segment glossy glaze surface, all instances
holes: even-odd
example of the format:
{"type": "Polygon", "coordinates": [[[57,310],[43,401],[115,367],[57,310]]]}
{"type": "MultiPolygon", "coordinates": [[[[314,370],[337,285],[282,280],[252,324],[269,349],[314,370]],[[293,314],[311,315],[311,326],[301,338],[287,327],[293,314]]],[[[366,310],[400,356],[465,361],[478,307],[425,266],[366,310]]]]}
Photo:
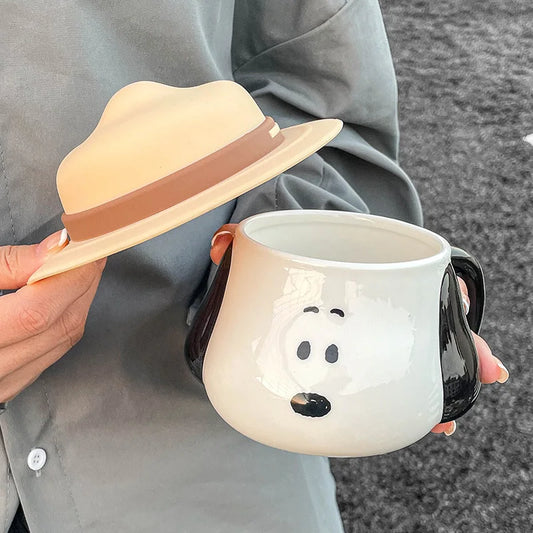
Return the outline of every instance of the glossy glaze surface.
{"type": "Polygon", "coordinates": [[[468,291],[470,303],[470,308],[467,319],[470,329],[476,333],[480,332],[484,310],[485,298],[485,283],[482,268],[477,259],[464,250],[457,247],[451,247],[451,260],[455,273],[465,281],[468,291]]]}
{"type": "MultiPolygon", "coordinates": [[[[450,260],[450,246],[442,239],[429,238],[426,249],[435,251],[433,256],[423,257],[420,241],[415,246],[419,251],[413,261],[394,262],[394,251],[380,263],[355,263],[324,260],[329,246],[322,241],[317,248],[309,244],[314,260],[282,251],[276,252],[243,231],[237,231],[229,275],[220,310],[207,346],[203,368],[203,378],[210,400],[221,416],[237,430],[260,442],[292,451],[333,456],[360,456],[388,452],[410,444],[425,435],[442,417],[444,405],[439,345],[440,291],[444,272],[450,260]]],[[[395,241],[403,223],[393,222],[394,232],[390,228],[391,221],[365,215],[343,214],[350,216],[328,219],[337,231],[331,235],[338,254],[352,243],[344,241],[343,225],[371,222],[369,248],[378,234],[385,245],[388,232],[395,241]],[[381,236],[375,231],[385,227],[381,236]]],[[[291,246],[287,236],[293,230],[283,226],[291,221],[278,212],[272,222],[281,228],[284,247],[291,246]]],[[[314,239],[314,230],[309,235],[296,231],[299,247],[305,238],[314,239]]],[[[406,238],[425,239],[424,234],[407,229],[406,238]]],[[[222,273],[217,284],[223,285],[222,273]]]]}
{"type": "Polygon", "coordinates": [[[202,371],[206,350],[219,313],[227,282],[231,263],[232,251],[232,244],[230,244],[218,268],[209,290],[196,314],[185,344],[185,354],[187,362],[193,374],[201,381],[202,379],[202,371]]]}
{"type": "MultiPolygon", "coordinates": [[[[454,268],[450,263],[444,274],[441,288],[440,331],[440,339],[441,361],[444,396],[443,416],[441,422],[446,422],[457,419],[470,409],[479,395],[481,384],[479,378],[479,368],[477,355],[474,342],[470,331],[470,327],[464,314],[461,295],[454,268]]],[[[475,277],[475,286],[468,290],[475,303],[480,301],[479,294],[484,294],[483,278],[475,277]]],[[[469,314],[474,324],[481,324],[481,315],[477,314],[479,307],[474,304],[469,314]]],[[[466,256],[461,256],[461,264],[467,261],[466,256]]],[[[473,281],[469,275],[464,275],[467,281],[473,281]]]]}

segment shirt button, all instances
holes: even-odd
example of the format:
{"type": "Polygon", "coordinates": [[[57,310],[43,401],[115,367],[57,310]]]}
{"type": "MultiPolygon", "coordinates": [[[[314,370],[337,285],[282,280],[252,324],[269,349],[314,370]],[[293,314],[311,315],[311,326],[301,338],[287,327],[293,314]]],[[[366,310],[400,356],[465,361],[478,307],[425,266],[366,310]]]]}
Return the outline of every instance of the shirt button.
{"type": "Polygon", "coordinates": [[[42,469],[46,463],[47,456],[45,450],[41,448],[33,448],[30,452],[27,458],[27,463],[29,468],[34,471],[38,471],[42,469]]]}

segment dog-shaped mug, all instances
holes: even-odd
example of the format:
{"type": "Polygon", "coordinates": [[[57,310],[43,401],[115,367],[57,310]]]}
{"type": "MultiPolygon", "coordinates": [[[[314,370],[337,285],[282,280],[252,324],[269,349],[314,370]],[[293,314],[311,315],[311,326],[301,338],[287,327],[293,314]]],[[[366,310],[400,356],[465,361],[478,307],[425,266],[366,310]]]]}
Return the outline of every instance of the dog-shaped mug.
{"type": "Polygon", "coordinates": [[[186,344],[186,356],[193,373],[203,381],[212,405],[229,424],[248,437],[268,445],[295,452],[331,456],[364,456],[390,452],[411,444],[429,432],[435,424],[456,419],[470,409],[479,394],[480,386],[477,354],[470,330],[479,332],[484,306],[484,280],[480,264],[465,251],[450,246],[443,238],[421,227],[382,217],[343,212],[306,210],[264,213],[241,222],[203,302],[195,317],[186,344]],[[455,272],[465,280],[469,291],[470,309],[466,317],[455,272]]]}

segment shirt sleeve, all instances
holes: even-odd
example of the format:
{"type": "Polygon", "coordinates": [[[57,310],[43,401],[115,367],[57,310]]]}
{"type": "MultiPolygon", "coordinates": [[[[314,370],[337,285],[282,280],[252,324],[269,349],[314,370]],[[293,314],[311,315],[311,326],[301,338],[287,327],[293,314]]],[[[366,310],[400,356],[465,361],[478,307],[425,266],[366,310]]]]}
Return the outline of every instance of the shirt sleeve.
{"type": "Polygon", "coordinates": [[[235,0],[232,58],[234,79],[250,92],[265,115],[273,117],[282,128],[320,118],[341,118],[345,124],[340,134],[319,152],[277,177],[238,198],[231,220],[237,222],[253,214],[280,209],[328,209],[371,213],[395,218],[422,225],[422,213],[419,198],[411,181],[398,164],[397,86],[389,47],[378,2],[374,0],[235,0]]]}

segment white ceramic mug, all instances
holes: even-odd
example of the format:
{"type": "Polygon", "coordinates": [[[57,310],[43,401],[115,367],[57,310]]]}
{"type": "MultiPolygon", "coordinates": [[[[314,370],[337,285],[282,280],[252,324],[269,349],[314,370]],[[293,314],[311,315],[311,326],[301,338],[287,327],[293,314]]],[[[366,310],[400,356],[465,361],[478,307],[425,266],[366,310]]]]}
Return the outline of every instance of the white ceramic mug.
{"type": "Polygon", "coordinates": [[[435,424],[455,419],[469,409],[479,393],[478,361],[470,330],[479,331],[484,303],[484,279],[478,262],[462,250],[454,249],[441,236],[417,226],[384,217],[336,211],[295,210],[270,212],[254,216],[240,223],[208,294],[196,316],[186,344],[186,352],[190,367],[203,380],[209,399],[222,418],[239,432],[263,444],[300,453],[333,456],[365,456],[389,452],[410,445],[428,433],[435,424]],[[467,281],[471,303],[467,322],[454,269],[467,281]]]}

